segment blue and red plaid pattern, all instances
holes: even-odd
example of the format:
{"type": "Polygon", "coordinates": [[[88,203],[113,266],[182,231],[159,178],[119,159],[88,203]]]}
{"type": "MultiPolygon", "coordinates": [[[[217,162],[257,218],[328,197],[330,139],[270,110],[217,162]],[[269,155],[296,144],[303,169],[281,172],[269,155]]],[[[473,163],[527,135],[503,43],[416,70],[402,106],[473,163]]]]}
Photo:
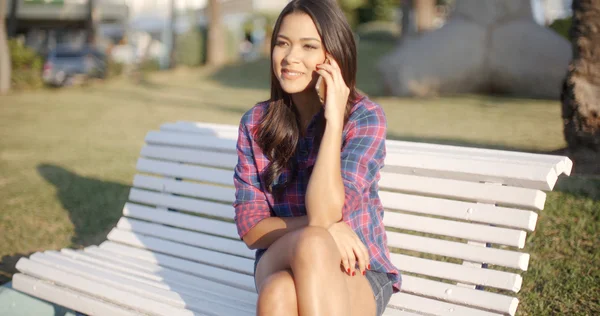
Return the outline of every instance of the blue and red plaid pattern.
{"type": "MultiPolygon", "coordinates": [[[[341,152],[341,168],[345,191],[345,204],[343,208],[343,220],[353,229],[368,248],[372,270],[388,273],[394,281],[394,292],[398,292],[401,285],[401,277],[399,271],[391,262],[383,220],[384,210],[378,195],[379,170],[383,167],[386,153],[385,142],[387,124],[384,112],[381,107],[364,96],[354,105],[348,122],[344,128],[341,152]]],[[[237,146],[238,160],[234,175],[234,182],[236,190],[235,209],[235,220],[240,238],[262,220],[271,216],[286,217],[306,215],[305,196],[309,178],[319,150],[313,146],[317,115],[312,119],[305,136],[300,138],[296,152],[297,166],[297,176],[286,188],[280,198],[275,197],[264,189],[264,183],[261,176],[270,162],[255,141],[255,129],[269,105],[268,101],[256,105],[243,115],[240,123],[237,146]]],[[[275,183],[281,183],[290,179],[290,171],[286,169],[275,183]]],[[[266,249],[258,249],[256,255],[257,260],[266,249]]]]}

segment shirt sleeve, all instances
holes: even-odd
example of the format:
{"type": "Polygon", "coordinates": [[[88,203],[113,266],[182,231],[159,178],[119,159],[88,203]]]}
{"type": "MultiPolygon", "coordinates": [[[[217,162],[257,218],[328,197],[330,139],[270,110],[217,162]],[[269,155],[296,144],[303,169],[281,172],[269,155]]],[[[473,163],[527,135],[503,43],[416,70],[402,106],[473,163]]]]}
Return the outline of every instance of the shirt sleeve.
{"type": "Polygon", "coordinates": [[[355,119],[350,118],[348,125],[348,129],[342,149],[341,158],[341,173],[345,189],[345,202],[342,211],[343,220],[348,220],[350,214],[354,211],[362,209],[363,197],[365,191],[370,189],[374,182],[378,181],[380,177],[379,172],[384,165],[384,161],[386,154],[385,142],[387,123],[383,110],[378,107],[374,109],[360,111],[355,119]]]}
{"type": "Polygon", "coordinates": [[[242,238],[255,226],[262,220],[271,216],[270,208],[265,194],[261,189],[260,181],[252,145],[252,140],[244,119],[242,121],[239,128],[237,146],[238,162],[234,171],[235,200],[233,204],[235,210],[235,214],[234,218],[240,238],[242,238]]]}

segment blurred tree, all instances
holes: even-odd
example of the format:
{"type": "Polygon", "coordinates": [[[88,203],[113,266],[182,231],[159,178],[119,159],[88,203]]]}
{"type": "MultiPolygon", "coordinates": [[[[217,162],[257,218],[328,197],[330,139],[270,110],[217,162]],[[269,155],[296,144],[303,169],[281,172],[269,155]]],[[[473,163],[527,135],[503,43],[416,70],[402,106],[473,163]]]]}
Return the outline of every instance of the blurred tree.
{"type": "Polygon", "coordinates": [[[225,41],[225,37],[226,35],[223,29],[220,4],[220,0],[209,0],[208,6],[210,19],[209,24],[207,47],[207,65],[218,66],[225,64],[226,60],[225,41]]]}
{"type": "Polygon", "coordinates": [[[97,1],[93,0],[88,0],[87,3],[87,16],[86,20],[87,38],[87,42],[92,44],[95,43],[96,30],[97,26],[97,15],[95,3],[97,1]]]}
{"type": "Polygon", "coordinates": [[[0,94],[6,94],[10,90],[11,80],[11,64],[9,51],[8,46],[8,40],[6,30],[6,20],[5,22],[7,1],[5,0],[0,0],[0,66],[0,94]]]}
{"type": "Polygon", "coordinates": [[[15,37],[17,33],[17,28],[18,22],[17,13],[19,5],[19,1],[11,1],[11,6],[8,19],[7,25],[7,29],[8,37],[11,38],[15,37]]]}
{"type": "Polygon", "coordinates": [[[561,97],[562,103],[562,114],[564,125],[564,135],[570,150],[575,152],[581,149],[590,148],[600,154],[600,0],[574,0],[572,4],[573,17],[570,33],[573,50],[573,58],[569,66],[568,73],[564,83],[561,97]]]}
{"type": "Polygon", "coordinates": [[[434,29],[434,22],[436,10],[436,0],[413,0],[414,9],[415,11],[417,30],[419,33],[428,31],[434,29]]]}
{"type": "Polygon", "coordinates": [[[359,17],[360,23],[375,21],[393,21],[394,11],[398,6],[400,2],[399,0],[368,0],[366,4],[359,9],[359,17]]]}
{"type": "MultiPolygon", "coordinates": [[[[176,13],[176,7],[175,0],[170,0],[169,11],[169,29],[170,35],[169,33],[170,41],[169,54],[169,58],[168,67],[173,69],[176,65],[176,54],[177,50],[176,48],[177,44],[176,21],[177,18],[176,13]]],[[[197,27],[194,24],[193,27],[197,27]]]]}
{"type": "Polygon", "coordinates": [[[367,3],[367,0],[338,0],[338,3],[345,14],[348,21],[351,26],[354,27],[359,23],[358,10],[359,8],[367,3]]]}

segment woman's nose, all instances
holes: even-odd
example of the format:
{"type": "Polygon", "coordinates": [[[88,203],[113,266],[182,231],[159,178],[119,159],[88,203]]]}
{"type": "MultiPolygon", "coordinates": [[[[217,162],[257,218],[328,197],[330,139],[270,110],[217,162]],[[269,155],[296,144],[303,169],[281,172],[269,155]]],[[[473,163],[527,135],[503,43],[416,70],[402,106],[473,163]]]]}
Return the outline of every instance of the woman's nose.
{"type": "Polygon", "coordinates": [[[288,63],[293,64],[291,63],[296,63],[300,61],[302,57],[300,52],[292,47],[286,53],[284,57],[284,60],[288,63]]]}

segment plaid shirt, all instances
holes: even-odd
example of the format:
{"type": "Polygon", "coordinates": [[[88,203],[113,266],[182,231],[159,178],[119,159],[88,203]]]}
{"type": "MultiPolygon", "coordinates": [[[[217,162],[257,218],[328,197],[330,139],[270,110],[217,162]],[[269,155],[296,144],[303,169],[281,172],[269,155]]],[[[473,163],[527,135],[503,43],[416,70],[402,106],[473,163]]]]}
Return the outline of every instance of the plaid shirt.
{"type": "MultiPolygon", "coordinates": [[[[387,273],[393,280],[394,293],[400,291],[401,277],[397,268],[391,264],[383,220],[384,210],[378,195],[379,170],[383,167],[385,155],[386,119],[382,108],[364,96],[354,105],[348,122],[344,128],[341,152],[341,173],[345,190],[345,204],[342,211],[343,219],[356,233],[369,250],[371,270],[387,273]]],[[[305,137],[300,137],[296,152],[298,174],[295,180],[289,184],[282,195],[284,199],[276,199],[264,189],[264,183],[261,176],[268,166],[269,161],[256,142],[254,130],[268,107],[268,101],[258,104],[248,111],[241,119],[237,144],[238,160],[234,175],[234,182],[236,190],[235,211],[235,220],[240,238],[262,220],[271,216],[286,217],[306,215],[305,196],[310,175],[318,154],[318,149],[313,146],[317,115],[311,120],[305,137]]],[[[286,169],[275,183],[281,183],[290,178],[290,171],[286,169]]],[[[260,258],[266,249],[259,249],[256,253],[256,261],[260,258]]]]}

